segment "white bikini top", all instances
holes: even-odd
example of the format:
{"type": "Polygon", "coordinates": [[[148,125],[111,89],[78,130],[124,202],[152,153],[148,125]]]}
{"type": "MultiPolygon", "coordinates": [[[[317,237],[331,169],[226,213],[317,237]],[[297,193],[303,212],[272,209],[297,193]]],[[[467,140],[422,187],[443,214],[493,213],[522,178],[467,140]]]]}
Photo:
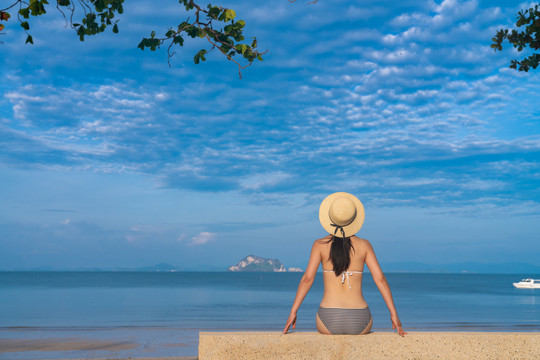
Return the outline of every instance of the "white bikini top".
{"type": "MultiPolygon", "coordinates": [[[[347,282],[347,284],[350,290],[352,290],[352,288],[350,284],[349,276],[353,276],[353,274],[358,273],[356,274],[361,274],[364,272],[360,271],[345,271],[341,273],[341,283],[344,284],[346,278],[347,282]]],[[[323,268],[323,272],[329,272],[334,273],[334,271],[330,270],[324,270],[323,268]]]]}

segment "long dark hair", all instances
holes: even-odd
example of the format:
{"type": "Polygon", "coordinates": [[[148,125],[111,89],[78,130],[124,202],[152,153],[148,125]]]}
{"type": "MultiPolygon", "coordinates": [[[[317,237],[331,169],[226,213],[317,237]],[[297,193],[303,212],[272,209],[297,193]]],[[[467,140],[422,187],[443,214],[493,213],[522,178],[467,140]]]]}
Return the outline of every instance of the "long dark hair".
{"type": "Polygon", "coordinates": [[[354,248],[351,241],[350,237],[339,237],[333,236],[331,240],[330,259],[333,265],[333,269],[337,277],[338,276],[349,268],[350,262],[351,248],[354,253],[354,248]]]}

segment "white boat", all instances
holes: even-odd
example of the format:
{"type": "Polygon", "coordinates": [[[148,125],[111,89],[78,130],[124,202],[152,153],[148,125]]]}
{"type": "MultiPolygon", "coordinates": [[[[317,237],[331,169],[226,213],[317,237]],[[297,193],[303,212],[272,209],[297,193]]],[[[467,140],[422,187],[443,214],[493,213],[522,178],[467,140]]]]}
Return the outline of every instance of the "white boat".
{"type": "Polygon", "coordinates": [[[516,288],[531,288],[536,289],[536,288],[540,289],[540,280],[534,279],[529,279],[523,279],[519,282],[517,283],[513,283],[513,286],[516,288]]]}

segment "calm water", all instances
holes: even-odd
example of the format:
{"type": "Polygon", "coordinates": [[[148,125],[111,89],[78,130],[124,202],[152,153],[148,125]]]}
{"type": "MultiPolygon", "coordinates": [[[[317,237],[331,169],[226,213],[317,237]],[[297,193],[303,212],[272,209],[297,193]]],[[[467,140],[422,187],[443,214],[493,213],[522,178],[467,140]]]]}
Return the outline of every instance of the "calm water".
{"type": "MultiPolygon", "coordinates": [[[[302,273],[263,273],[187,272],[165,273],[119,272],[0,272],[0,337],[36,338],[45,336],[58,337],[76,334],[81,337],[102,336],[107,332],[115,331],[115,336],[145,339],[154,337],[163,339],[163,332],[173,337],[170,342],[184,341],[185,346],[179,349],[158,352],[151,355],[196,355],[198,330],[264,330],[279,331],[283,328],[302,273]]],[[[540,277],[532,274],[505,275],[477,274],[435,274],[389,273],[387,276],[401,320],[406,330],[540,331],[540,290],[516,289],[511,284],[525,277],[540,277]]],[[[364,295],[374,316],[374,331],[390,331],[389,315],[381,296],[369,274],[364,274],[364,295]]],[[[322,294],[322,275],[319,274],[300,310],[297,331],[312,331],[316,329],[314,319],[322,294]]]]}

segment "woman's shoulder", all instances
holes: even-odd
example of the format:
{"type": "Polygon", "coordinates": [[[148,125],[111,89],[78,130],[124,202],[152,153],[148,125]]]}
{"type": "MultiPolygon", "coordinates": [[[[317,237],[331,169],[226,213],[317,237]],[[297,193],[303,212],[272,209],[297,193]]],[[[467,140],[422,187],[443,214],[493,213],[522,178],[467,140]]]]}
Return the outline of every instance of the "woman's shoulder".
{"type": "Polygon", "coordinates": [[[354,245],[364,246],[367,247],[371,247],[371,246],[370,242],[366,239],[362,238],[360,238],[354,235],[355,236],[351,236],[351,240],[352,240],[354,245]]]}
{"type": "Polygon", "coordinates": [[[327,244],[331,241],[332,237],[331,235],[328,235],[324,237],[316,240],[314,242],[314,246],[319,246],[327,244]]]}

